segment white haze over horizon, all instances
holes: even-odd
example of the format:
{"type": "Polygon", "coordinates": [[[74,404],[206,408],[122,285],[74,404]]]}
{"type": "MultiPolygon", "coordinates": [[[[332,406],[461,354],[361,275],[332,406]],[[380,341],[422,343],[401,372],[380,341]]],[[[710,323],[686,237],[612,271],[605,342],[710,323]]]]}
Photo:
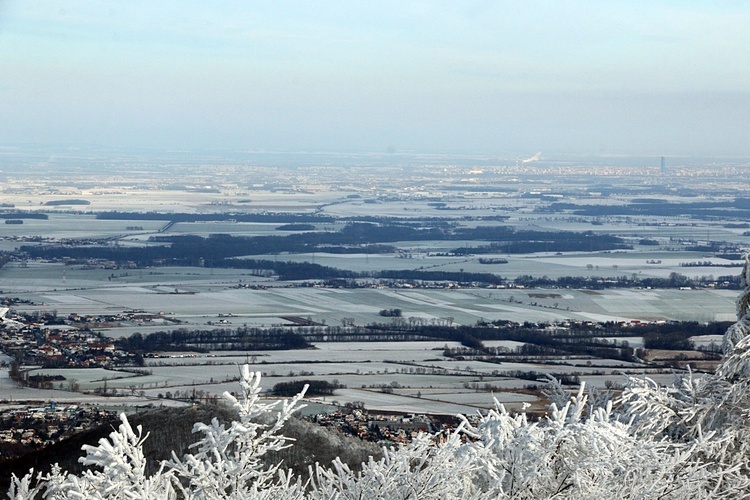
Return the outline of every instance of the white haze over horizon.
{"type": "Polygon", "coordinates": [[[513,150],[521,161],[536,159],[536,152],[588,154],[750,156],[747,132],[750,119],[750,3],[731,1],[575,1],[481,1],[459,2],[409,1],[254,2],[140,1],[124,2],[75,0],[65,2],[0,0],[0,145],[43,144],[132,148],[274,151],[494,154],[513,150]]]}

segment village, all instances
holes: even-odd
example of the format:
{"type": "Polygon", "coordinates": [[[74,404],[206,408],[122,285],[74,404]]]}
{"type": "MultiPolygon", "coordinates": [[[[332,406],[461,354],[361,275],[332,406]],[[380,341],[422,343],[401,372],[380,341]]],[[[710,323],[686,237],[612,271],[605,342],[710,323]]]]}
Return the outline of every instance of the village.
{"type": "MultiPolygon", "coordinates": [[[[125,352],[117,349],[111,339],[86,329],[63,324],[47,324],[43,317],[40,322],[17,327],[4,328],[0,333],[0,350],[22,365],[34,365],[48,368],[59,367],[79,368],[108,367],[142,363],[142,357],[134,353],[125,352]]],[[[11,378],[14,375],[11,369],[11,378]]]]}
{"type": "Polygon", "coordinates": [[[455,428],[456,419],[452,417],[443,417],[420,414],[396,414],[385,412],[367,411],[363,405],[347,404],[339,410],[333,412],[316,414],[305,418],[307,420],[329,429],[383,445],[408,444],[420,433],[436,433],[448,431],[455,428]]]}
{"type": "Polygon", "coordinates": [[[115,413],[101,409],[97,406],[85,405],[69,405],[62,407],[51,402],[44,406],[12,408],[0,411],[0,461],[51,445],[91,428],[114,422],[116,417],[115,413]]]}

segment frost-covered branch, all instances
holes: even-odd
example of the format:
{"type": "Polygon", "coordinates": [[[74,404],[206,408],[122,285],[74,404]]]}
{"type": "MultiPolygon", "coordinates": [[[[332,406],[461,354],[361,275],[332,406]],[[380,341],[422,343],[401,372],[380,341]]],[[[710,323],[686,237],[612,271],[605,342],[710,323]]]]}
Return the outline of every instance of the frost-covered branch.
{"type": "Polygon", "coordinates": [[[238,413],[240,419],[226,426],[214,418],[210,424],[196,423],[192,432],[202,434],[202,438],[190,446],[197,451],[180,459],[173,453],[168,465],[175,476],[175,486],[188,498],[274,498],[284,492],[286,499],[302,493],[302,485],[292,481],[289,472],[280,470],[280,463],[268,469],[263,466],[262,457],[268,452],[281,450],[291,445],[291,439],[279,434],[284,422],[305,405],[299,404],[307,388],[290,400],[268,404],[259,403],[261,372],[251,372],[246,364],[241,369],[240,383],[242,394],[239,400],[227,392],[223,395],[238,413]],[[276,414],[272,424],[261,423],[258,418],[276,414]]]}
{"type": "Polygon", "coordinates": [[[408,445],[385,449],[382,459],[370,458],[357,473],[338,458],[330,465],[310,464],[308,482],[294,476],[280,463],[267,467],[261,460],[265,454],[293,445],[290,439],[282,435],[284,424],[300,406],[304,392],[288,401],[269,404],[260,402],[260,374],[251,372],[247,366],[241,368],[241,397],[224,396],[239,414],[236,421],[222,425],[218,420],[194,425],[194,432],[200,436],[187,455],[166,460],[155,473],[147,476],[142,446],[146,437],[140,427],[133,429],[123,414],[119,428],[96,446],[85,446],[82,462],[92,468],[79,475],[69,475],[56,466],[47,475],[13,477],[8,495],[11,500],[52,499],[256,499],[471,499],[478,498],[525,499],[548,498],[709,499],[746,497],[750,487],[750,354],[750,261],[746,261],[742,279],[744,290],[737,303],[738,320],[725,337],[726,354],[714,375],[694,376],[691,372],[672,386],[661,386],[649,378],[627,378],[625,389],[616,400],[609,394],[587,393],[583,385],[572,396],[554,379],[545,390],[551,402],[546,417],[534,421],[524,413],[510,414],[501,404],[472,420],[462,416],[457,430],[439,435],[420,434],[408,445]]]}

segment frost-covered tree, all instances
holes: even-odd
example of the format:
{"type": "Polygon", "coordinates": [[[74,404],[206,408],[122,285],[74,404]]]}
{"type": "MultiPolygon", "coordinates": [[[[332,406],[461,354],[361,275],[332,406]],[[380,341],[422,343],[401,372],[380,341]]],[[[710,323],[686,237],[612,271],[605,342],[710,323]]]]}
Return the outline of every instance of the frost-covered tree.
{"type": "Polygon", "coordinates": [[[14,478],[8,497],[19,500],[41,496],[52,499],[241,498],[379,499],[566,498],[641,498],[746,498],[750,489],[750,343],[750,261],[746,261],[742,282],[744,288],[737,305],[738,321],[725,334],[725,356],[715,374],[698,377],[689,374],[671,386],[660,386],[648,378],[629,378],[620,397],[585,391],[584,385],[572,397],[554,379],[546,392],[551,402],[547,416],[534,422],[523,413],[512,415],[496,402],[496,408],[475,420],[465,418],[455,431],[438,435],[422,434],[406,446],[384,449],[382,459],[371,458],[356,472],[337,459],[329,466],[310,464],[308,480],[293,476],[281,463],[267,468],[260,459],[265,453],[292,445],[281,433],[283,424],[299,406],[302,394],[278,406],[259,403],[260,375],[243,368],[241,374],[242,397],[225,396],[238,412],[238,420],[228,425],[196,423],[193,431],[201,436],[187,455],[162,462],[157,472],[147,475],[141,446],[146,437],[140,428],[133,430],[124,414],[119,429],[95,446],[85,446],[82,462],[93,467],[77,477],[55,467],[50,474],[14,478]],[[256,417],[271,415],[271,422],[263,425],[256,417]]]}
{"type": "Polygon", "coordinates": [[[747,422],[750,408],[750,261],[746,256],[742,274],[742,291],[737,301],[737,321],[727,331],[724,337],[725,356],[714,374],[696,378],[691,374],[682,378],[673,386],[662,387],[648,379],[638,380],[632,379],[620,399],[618,407],[619,419],[630,423],[634,435],[642,439],[664,439],[676,446],[680,444],[691,447],[691,453],[695,460],[703,462],[706,469],[725,472],[723,491],[730,491],[730,487],[745,488],[750,474],[750,427],[747,422]]]}
{"type": "Polygon", "coordinates": [[[303,407],[298,401],[304,396],[306,388],[292,399],[283,401],[271,425],[257,422],[257,417],[268,415],[275,411],[278,403],[264,404],[258,402],[261,389],[259,372],[251,372],[246,364],[241,370],[241,384],[243,396],[240,400],[225,392],[225,397],[238,412],[239,420],[226,427],[214,418],[211,424],[196,423],[193,431],[202,433],[203,437],[190,447],[198,451],[181,459],[173,453],[172,460],[165,463],[176,485],[185,498],[207,499],[222,498],[232,499],[267,498],[302,498],[302,485],[278,465],[268,468],[263,465],[262,456],[271,451],[277,451],[291,445],[289,438],[279,434],[284,422],[290,418],[294,411],[303,407]]]}
{"type": "Polygon", "coordinates": [[[118,429],[110,434],[109,439],[100,439],[99,446],[83,445],[86,456],[79,459],[83,464],[96,467],[87,470],[80,476],[69,475],[56,466],[46,476],[39,475],[36,487],[31,487],[33,471],[19,480],[14,477],[8,494],[9,498],[18,500],[36,498],[42,491],[46,499],[151,499],[156,498],[171,499],[176,498],[171,482],[172,471],[165,470],[163,465],[157,472],[149,476],[145,475],[146,462],[142,449],[142,444],[145,438],[140,427],[134,431],[123,413],[121,417],[122,422],[118,429]]]}
{"type": "Polygon", "coordinates": [[[602,407],[592,407],[583,387],[559,409],[553,402],[548,417],[532,423],[525,414],[511,415],[499,404],[474,426],[465,419],[459,429],[440,440],[433,436],[422,435],[412,443],[401,448],[386,450],[384,458],[366,463],[361,472],[354,473],[341,463],[335,463],[332,469],[315,466],[313,473],[313,485],[309,497],[319,499],[360,499],[364,498],[433,499],[498,498],[514,499],[573,498],[735,498],[750,485],[737,466],[728,467],[705,460],[705,452],[712,449],[711,436],[689,443],[672,441],[658,436],[638,435],[630,424],[619,419],[611,401],[602,407]]]}
{"type": "Polygon", "coordinates": [[[748,264],[749,255],[745,255],[745,264],[741,273],[741,285],[742,291],[736,302],[737,322],[731,326],[729,328],[724,336],[722,348],[725,354],[729,354],[740,340],[750,335],[750,267],[748,264]]]}
{"type": "Polygon", "coordinates": [[[265,405],[258,401],[261,389],[259,372],[251,372],[246,364],[241,370],[242,396],[238,399],[228,393],[223,394],[237,411],[240,418],[227,427],[214,420],[210,424],[196,423],[193,432],[203,434],[202,438],[191,446],[197,452],[178,458],[174,453],[171,460],[163,462],[158,471],[150,476],[146,475],[146,461],[141,447],[146,437],[139,426],[136,433],[131,427],[125,414],[121,415],[122,424],[97,446],[84,445],[85,456],[78,460],[93,467],[79,476],[69,475],[55,466],[49,474],[37,476],[37,485],[32,487],[33,470],[21,479],[14,477],[7,497],[16,500],[36,498],[40,494],[49,499],[81,499],[142,500],[179,498],[203,499],[302,498],[303,485],[279,466],[267,468],[261,464],[261,457],[270,451],[279,450],[291,445],[290,439],[279,434],[279,430],[295,411],[303,407],[299,402],[304,395],[304,390],[292,399],[265,405]],[[272,424],[263,424],[254,419],[261,415],[275,415],[272,424]]]}

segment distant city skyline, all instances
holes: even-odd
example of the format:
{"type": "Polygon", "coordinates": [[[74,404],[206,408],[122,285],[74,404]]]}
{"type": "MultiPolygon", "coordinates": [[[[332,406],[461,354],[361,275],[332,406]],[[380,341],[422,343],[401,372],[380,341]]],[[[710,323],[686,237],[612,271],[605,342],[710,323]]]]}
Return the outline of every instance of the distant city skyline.
{"type": "Polygon", "coordinates": [[[498,153],[502,152],[654,155],[657,166],[661,156],[684,155],[750,156],[750,58],[744,49],[750,45],[750,4],[737,1],[542,1],[258,2],[136,1],[128,2],[72,0],[67,2],[0,0],[0,145],[41,144],[127,148],[282,151],[498,153]]]}

